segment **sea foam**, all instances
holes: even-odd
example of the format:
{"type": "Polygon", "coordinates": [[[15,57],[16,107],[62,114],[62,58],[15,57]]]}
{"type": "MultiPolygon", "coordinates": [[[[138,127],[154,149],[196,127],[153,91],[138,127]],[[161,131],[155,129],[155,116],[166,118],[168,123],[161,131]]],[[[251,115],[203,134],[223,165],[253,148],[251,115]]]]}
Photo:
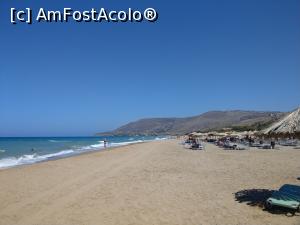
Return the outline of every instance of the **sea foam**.
{"type": "Polygon", "coordinates": [[[49,140],[49,142],[58,143],[69,142],[71,141],[63,140],[49,140]]]}
{"type": "Polygon", "coordinates": [[[30,155],[25,155],[18,157],[9,157],[1,159],[0,160],[0,169],[2,168],[6,168],[21,165],[31,164],[34,163],[44,161],[61,156],[62,156],[74,153],[74,151],[72,150],[66,150],[55,153],[42,155],[35,154],[37,153],[30,155]]]}

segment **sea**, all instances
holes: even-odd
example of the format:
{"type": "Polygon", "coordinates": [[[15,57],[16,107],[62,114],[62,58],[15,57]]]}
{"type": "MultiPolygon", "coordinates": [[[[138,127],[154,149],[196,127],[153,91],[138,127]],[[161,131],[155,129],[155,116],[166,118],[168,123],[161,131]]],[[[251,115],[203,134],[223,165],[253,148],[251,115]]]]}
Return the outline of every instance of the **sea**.
{"type": "Polygon", "coordinates": [[[147,142],[167,139],[167,137],[161,136],[113,136],[109,137],[93,136],[91,137],[0,137],[0,169],[22,165],[35,163],[54,159],[67,157],[93,151],[100,151],[104,149],[104,140],[108,141],[105,148],[109,148],[137,143],[147,142]]]}

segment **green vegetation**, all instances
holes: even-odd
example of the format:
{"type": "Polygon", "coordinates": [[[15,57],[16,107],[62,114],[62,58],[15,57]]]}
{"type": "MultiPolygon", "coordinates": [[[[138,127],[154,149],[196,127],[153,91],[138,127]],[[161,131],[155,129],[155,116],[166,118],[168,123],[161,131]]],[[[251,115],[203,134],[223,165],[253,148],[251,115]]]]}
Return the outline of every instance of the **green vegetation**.
{"type": "Polygon", "coordinates": [[[267,128],[268,127],[273,123],[274,123],[274,120],[267,120],[269,121],[264,121],[252,123],[251,124],[239,125],[233,125],[225,128],[213,129],[199,130],[199,132],[211,132],[209,131],[221,132],[234,131],[238,132],[249,131],[260,131],[267,128]]]}
{"type": "Polygon", "coordinates": [[[300,132],[296,132],[292,133],[275,133],[261,134],[263,133],[259,134],[260,133],[256,134],[259,138],[264,138],[268,139],[272,138],[279,139],[296,139],[300,140],[300,132]]]}
{"type": "Polygon", "coordinates": [[[271,125],[274,121],[270,120],[271,121],[263,122],[258,122],[251,124],[247,125],[243,125],[233,126],[232,125],[231,130],[239,132],[248,131],[260,131],[264,129],[265,129],[271,125]]]}

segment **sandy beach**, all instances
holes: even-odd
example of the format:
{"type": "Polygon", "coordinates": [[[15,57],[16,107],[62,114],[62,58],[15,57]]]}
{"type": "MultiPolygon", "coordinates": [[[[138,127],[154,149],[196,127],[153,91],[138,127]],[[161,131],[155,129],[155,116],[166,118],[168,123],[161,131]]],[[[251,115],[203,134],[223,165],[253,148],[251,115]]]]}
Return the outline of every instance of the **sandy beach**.
{"type": "Polygon", "coordinates": [[[282,225],[300,225],[300,216],[295,215],[291,217],[279,212],[273,213],[263,210],[260,206],[262,199],[269,195],[270,191],[277,189],[283,184],[288,183],[300,185],[298,178],[300,174],[300,150],[285,147],[280,150],[263,150],[225,151],[215,146],[207,144],[205,151],[195,151],[184,149],[178,140],[169,140],[131,145],[110,150],[85,154],[68,158],[8,169],[0,170],[0,225],[89,225],[100,224],[104,225],[137,224],[153,225],[164,224],[197,225],[216,224],[229,225],[242,224],[259,225],[263,224],[282,225]]]}

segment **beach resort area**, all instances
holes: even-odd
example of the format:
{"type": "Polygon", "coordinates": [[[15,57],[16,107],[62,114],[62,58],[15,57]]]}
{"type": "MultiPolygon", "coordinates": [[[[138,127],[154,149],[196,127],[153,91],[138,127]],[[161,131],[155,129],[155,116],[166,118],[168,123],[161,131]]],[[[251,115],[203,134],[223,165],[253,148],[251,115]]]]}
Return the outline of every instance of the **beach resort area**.
{"type": "Polygon", "coordinates": [[[179,1],[92,1],[48,0],[36,1],[0,0],[0,225],[300,225],[300,33],[300,0],[213,1],[203,0],[179,1]]]}
{"type": "MultiPolygon", "coordinates": [[[[291,112],[281,113],[274,119],[273,113],[250,112],[246,111],[209,112],[199,116],[198,125],[207,124],[207,118],[210,118],[210,125],[219,124],[220,114],[223,122],[237,117],[240,124],[246,123],[239,118],[254,119],[254,125],[238,126],[238,130],[246,128],[250,130],[237,131],[237,127],[217,129],[209,131],[195,131],[182,135],[148,136],[106,136],[80,137],[54,137],[0,138],[0,144],[3,156],[0,160],[0,225],[92,225],[96,224],[111,225],[123,224],[128,225],[236,225],[300,225],[300,108],[291,112]],[[257,126],[257,120],[263,120],[258,124],[270,124],[262,130],[249,129],[257,126]],[[30,150],[29,146],[36,146],[30,150]]],[[[149,119],[130,123],[109,133],[111,135],[126,131],[145,133],[157,128],[159,122],[149,119]]],[[[177,120],[173,120],[174,124],[169,132],[178,132],[177,120]]],[[[160,119],[159,127],[164,127],[165,122],[170,119],[160,119]]],[[[179,119],[180,127],[183,127],[182,121],[191,121],[187,119],[179,119]]],[[[186,124],[186,129],[190,129],[186,124]]]]}
{"type": "Polygon", "coordinates": [[[12,224],[17,225],[41,224],[45,225],[68,224],[82,225],[91,224],[171,224],[184,224],[188,225],[211,224],[229,225],[236,224],[245,224],[300,225],[300,215],[287,208],[266,209],[265,202],[270,196],[284,184],[291,184],[300,185],[300,150],[293,146],[278,146],[274,149],[266,149],[254,147],[244,150],[226,150],[212,142],[202,141],[204,148],[200,150],[193,150],[186,147],[185,138],[172,139],[134,144],[76,156],[29,165],[0,170],[0,225],[12,224]]]}

